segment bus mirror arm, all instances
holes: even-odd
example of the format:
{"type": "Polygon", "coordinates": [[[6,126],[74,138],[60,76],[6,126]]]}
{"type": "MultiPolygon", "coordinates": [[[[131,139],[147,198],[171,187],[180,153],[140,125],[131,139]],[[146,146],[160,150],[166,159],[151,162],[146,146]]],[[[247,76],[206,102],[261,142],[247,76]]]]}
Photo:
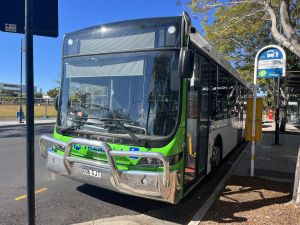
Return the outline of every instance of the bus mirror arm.
{"type": "Polygon", "coordinates": [[[179,67],[180,76],[183,78],[191,78],[193,74],[194,66],[194,59],[195,55],[194,50],[184,48],[181,50],[180,59],[180,69],[179,67]]]}

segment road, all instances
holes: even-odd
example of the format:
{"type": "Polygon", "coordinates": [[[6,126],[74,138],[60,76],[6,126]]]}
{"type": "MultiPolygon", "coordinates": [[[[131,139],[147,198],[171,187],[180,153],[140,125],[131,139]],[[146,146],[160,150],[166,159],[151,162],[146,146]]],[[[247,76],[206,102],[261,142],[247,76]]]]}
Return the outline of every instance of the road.
{"type": "MultiPolygon", "coordinates": [[[[50,134],[53,130],[53,126],[47,125],[35,127],[35,167],[36,181],[35,188],[38,193],[36,193],[36,218],[37,224],[57,225],[62,224],[69,224],[83,222],[103,218],[126,215],[134,215],[145,214],[152,217],[181,224],[186,224],[205,201],[231,166],[241,151],[242,147],[238,148],[229,155],[215,174],[206,178],[184,199],[179,204],[175,205],[124,195],[88,185],[59,176],[53,174],[45,170],[45,163],[38,149],[38,139],[41,134],[50,134]]],[[[26,170],[25,127],[12,127],[10,128],[0,128],[0,224],[26,224],[26,211],[27,207],[26,198],[26,170]]]]}

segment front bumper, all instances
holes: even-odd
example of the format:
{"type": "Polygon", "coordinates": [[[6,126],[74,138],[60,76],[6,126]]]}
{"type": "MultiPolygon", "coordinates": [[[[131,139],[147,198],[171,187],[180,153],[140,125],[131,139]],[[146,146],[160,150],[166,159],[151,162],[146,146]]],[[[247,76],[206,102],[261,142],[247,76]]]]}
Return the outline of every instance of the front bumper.
{"type": "Polygon", "coordinates": [[[85,183],[90,184],[107,189],[141,197],[163,201],[175,204],[179,201],[179,197],[180,187],[178,179],[178,171],[170,171],[169,163],[166,157],[160,153],[148,152],[135,152],[113,151],[105,142],[101,141],[74,138],[67,143],[62,142],[50,137],[43,135],[40,139],[40,149],[43,156],[47,160],[46,167],[47,169],[53,172],[85,183]],[[115,164],[114,156],[131,156],[153,158],[159,159],[163,162],[164,172],[135,171],[126,171],[118,170],[115,164]],[[79,158],[71,156],[71,150],[74,144],[78,144],[102,148],[107,156],[108,162],[107,164],[99,161],[79,158]],[[101,178],[85,175],[83,169],[89,168],[101,171],[101,178]],[[57,146],[64,151],[64,156],[60,156],[53,151],[53,146],[57,146]]]}

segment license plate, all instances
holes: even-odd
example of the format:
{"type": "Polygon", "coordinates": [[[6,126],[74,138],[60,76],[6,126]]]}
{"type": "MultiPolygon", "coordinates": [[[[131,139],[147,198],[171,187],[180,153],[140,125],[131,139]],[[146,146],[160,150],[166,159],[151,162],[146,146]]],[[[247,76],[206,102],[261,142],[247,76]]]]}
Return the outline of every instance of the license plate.
{"type": "Polygon", "coordinates": [[[101,178],[101,170],[97,170],[92,168],[83,168],[83,174],[86,175],[94,177],[101,178]]]}

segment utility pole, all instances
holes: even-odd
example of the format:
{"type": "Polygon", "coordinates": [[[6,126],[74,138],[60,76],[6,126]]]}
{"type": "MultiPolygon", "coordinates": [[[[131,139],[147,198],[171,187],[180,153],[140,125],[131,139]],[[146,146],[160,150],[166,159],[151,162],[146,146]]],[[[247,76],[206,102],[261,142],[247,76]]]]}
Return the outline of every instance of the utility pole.
{"type": "Polygon", "coordinates": [[[23,56],[22,58],[23,52],[23,39],[21,39],[20,57],[20,101],[19,99],[20,106],[19,113],[20,111],[19,122],[22,123],[23,123],[22,118],[23,112],[22,108],[23,100],[22,102],[23,92],[22,76],[23,60],[23,56]]]}

